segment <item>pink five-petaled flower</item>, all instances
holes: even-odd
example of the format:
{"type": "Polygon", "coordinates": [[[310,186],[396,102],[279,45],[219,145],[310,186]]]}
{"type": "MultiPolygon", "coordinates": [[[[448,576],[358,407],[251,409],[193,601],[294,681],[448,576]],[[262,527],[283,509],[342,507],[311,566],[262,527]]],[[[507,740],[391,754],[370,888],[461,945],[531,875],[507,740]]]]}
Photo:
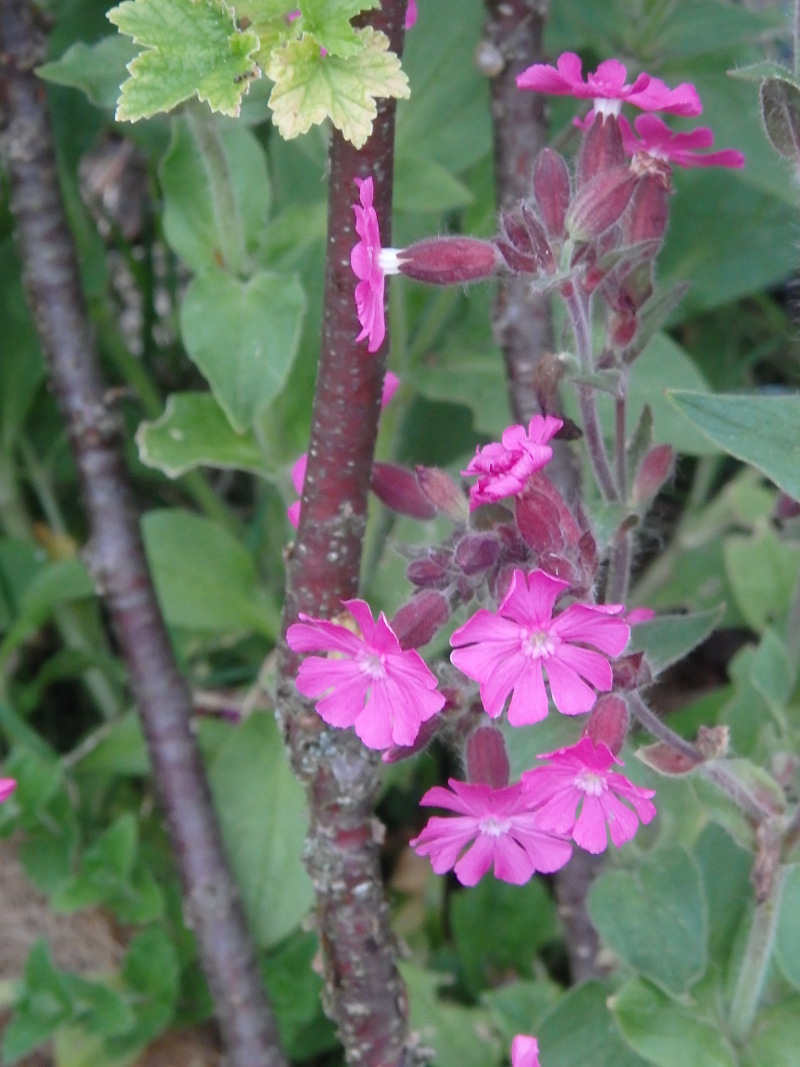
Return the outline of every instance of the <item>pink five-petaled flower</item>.
{"type": "Polygon", "coordinates": [[[683,83],[673,90],[660,80],[641,72],[632,84],[626,84],[627,69],[621,62],[615,59],[606,60],[600,63],[595,73],[587,75],[585,82],[582,73],[582,61],[578,55],[567,51],[559,57],[555,68],[546,64],[535,64],[517,76],[517,87],[552,95],[564,95],[582,99],[592,99],[595,112],[602,115],[618,115],[623,101],[646,111],[658,110],[688,116],[700,114],[702,107],[697,90],[689,83],[683,83]]]}
{"type": "Polygon", "coordinates": [[[376,623],[365,601],[355,599],[342,602],[359,627],[360,635],[338,623],[300,615],[302,621],[288,627],[287,642],[292,650],[299,653],[318,652],[333,653],[333,657],[315,656],[301,662],[296,681],[297,689],[307,697],[320,697],[316,705],[317,712],[327,724],[340,728],[355,727],[356,734],[368,748],[385,749],[392,745],[411,746],[416,739],[421,723],[431,718],[443,707],[446,698],[437,691],[437,680],[415,650],[403,650],[382,612],[376,623]]]}
{"type": "Polygon", "coordinates": [[[623,765],[604,743],[594,744],[590,737],[584,737],[575,745],[540,756],[550,764],[523,772],[523,784],[536,806],[541,827],[551,832],[571,836],[580,847],[597,855],[607,848],[607,827],[615,846],[619,847],[634,837],[640,822],[647,825],[655,816],[656,810],[651,800],[656,791],[637,786],[612,768],[614,763],[623,765]]]}
{"type": "MultiPolygon", "coordinates": [[[[294,489],[298,496],[302,496],[308,461],[308,453],[304,452],[300,455],[291,468],[290,476],[294,489]]],[[[389,404],[400,384],[398,376],[391,371],[387,371],[384,380],[381,401],[381,411],[389,404]]],[[[292,526],[297,530],[300,516],[300,499],[292,503],[287,509],[287,516],[292,526]]]]}
{"type": "Polygon", "coordinates": [[[485,503],[495,502],[523,491],[530,476],[545,466],[552,457],[552,449],[547,443],[563,425],[562,420],[551,416],[534,415],[526,431],[523,425],[511,426],[504,431],[500,443],[494,442],[478,448],[476,454],[462,474],[478,476],[478,481],[470,490],[470,511],[485,503]]]}
{"type": "Polygon", "coordinates": [[[368,352],[373,353],[380,348],[385,336],[384,287],[386,274],[399,274],[398,255],[396,249],[382,249],[377,215],[373,207],[374,189],[373,178],[355,179],[360,191],[360,204],[354,205],[355,227],[360,240],[351,251],[351,267],[359,281],[355,290],[356,313],[363,330],[355,340],[359,341],[368,340],[368,352]]]}
{"type": "Polygon", "coordinates": [[[620,655],[629,639],[630,629],[622,619],[612,617],[624,610],[623,605],[600,605],[572,604],[554,618],[552,612],[556,600],[569,584],[538,570],[528,574],[516,569],[507,592],[496,613],[481,609],[451,636],[451,661],[465,674],[479,683],[484,709],[493,719],[501,715],[509,695],[513,691],[507,717],[512,727],[534,723],[547,717],[548,702],[543,675],[545,669],[553,701],[559,712],[572,716],[590,710],[596,701],[595,690],[610,691],[614,678],[607,657],[620,655]],[[587,644],[601,652],[582,647],[587,644]]]}
{"type": "Polygon", "coordinates": [[[745,164],[745,156],[737,150],[728,149],[702,154],[698,150],[712,147],[714,138],[713,131],[707,127],[701,127],[689,132],[674,132],[657,116],[643,113],[634,120],[635,134],[626,119],[621,115],[619,124],[625,149],[630,156],[640,152],[682,167],[702,167],[717,166],[741,169],[745,164]]]}
{"type": "Polygon", "coordinates": [[[539,1052],[537,1038],[528,1035],[518,1034],[512,1039],[511,1054],[512,1067],[540,1067],[538,1056],[539,1052]]]}
{"type": "Polygon", "coordinates": [[[409,843],[418,855],[430,855],[433,869],[439,875],[453,868],[456,876],[463,885],[474,886],[493,865],[495,878],[518,885],[524,884],[537,872],[550,873],[561,868],[571,856],[571,845],[567,841],[542,832],[538,826],[530,798],[526,796],[521,782],[497,790],[485,784],[472,784],[449,779],[450,790],[437,786],[429,790],[420,801],[422,805],[439,807],[458,813],[458,817],[432,817],[418,837],[409,843]]]}
{"type": "Polygon", "coordinates": [[[1,803],[7,800],[15,790],[17,786],[17,781],[12,778],[0,778],[0,803],[1,803]]]}

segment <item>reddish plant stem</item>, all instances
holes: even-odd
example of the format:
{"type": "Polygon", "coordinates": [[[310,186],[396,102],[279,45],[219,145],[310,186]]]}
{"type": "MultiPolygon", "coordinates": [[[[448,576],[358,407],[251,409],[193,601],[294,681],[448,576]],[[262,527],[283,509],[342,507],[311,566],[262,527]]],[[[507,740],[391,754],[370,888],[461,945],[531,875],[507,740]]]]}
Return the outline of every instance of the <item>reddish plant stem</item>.
{"type": "MultiPolygon", "coordinates": [[[[349,731],[330,730],[296,691],[294,682],[299,660],[283,645],[278,688],[279,710],[293,766],[308,791],[310,824],[304,857],[315,887],[317,920],[325,975],[324,998],[326,1010],[337,1025],[349,1064],[382,1067],[415,1062],[415,1053],[409,1039],[405,990],[396,965],[396,950],[381,876],[379,850],[381,828],[373,815],[379,782],[377,758],[349,731]]],[[[299,612],[330,618],[341,610],[341,601],[357,593],[371,471],[388,343],[374,356],[354,340],[358,333],[350,255],[355,239],[353,204],[358,194],[354,177],[374,177],[374,201],[385,246],[390,240],[395,105],[381,100],[371,137],[359,151],[334,132],[331,139],[327,258],[321,350],[307,468],[296,540],[287,563],[287,592],[284,627],[296,620],[299,612]]],[[[394,51],[401,51],[406,0],[384,0],[379,11],[369,13],[371,25],[387,33],[394,51]]]]}
{"type": "Polygon", "coordinates": [[[107,402],[81,288],[78,265],[61,198],[43,86],[32,71],[44,58],[43,39],[26,0],[0,0],[0,111],[3,117],[2,153],[11,183],[11,198],[28,295],[78,469],[92,534],[85,556],[97,588],[106,600],[142,721],[153,770],[183,888],[185,921],[194,931],[230,1062],[237,1067],[285,1067],[276,1027],[261,985],[257,963],[234,881],[228,867],[201,758],[191,727],[192,696],[176,665],[146,563],[134,501],[120,446],[120,427],[107,402]]]}

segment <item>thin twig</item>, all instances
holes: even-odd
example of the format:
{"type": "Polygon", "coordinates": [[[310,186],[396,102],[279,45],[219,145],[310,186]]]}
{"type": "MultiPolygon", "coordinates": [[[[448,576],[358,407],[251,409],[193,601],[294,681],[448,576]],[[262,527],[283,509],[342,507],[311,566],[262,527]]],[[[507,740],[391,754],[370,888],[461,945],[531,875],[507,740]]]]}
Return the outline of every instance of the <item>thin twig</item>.
{"type": "Polygon", "coordinates": [[[5,122],[1,149],[11,184],[11,199],[28,295],[79,472],[92,533],[86,556],[97,587],[106,600],[142,719],[154,774],[183,887],[185,919],[196,935],[201,960],[231,1063],[238,1067],[285,1067],[276,1027],[261,986],[255,954],[246,927],[239,897],[227,864],[198,747],[190,728],[191,694],[176,665],[146,563],[134,501],[120,446],[118,421],[108,407],[82,291],[73,240],[65,218],[43,88],[32,71],[43,58],[43,37],[26,0],[0,0],[0,104],[5,122]]]}

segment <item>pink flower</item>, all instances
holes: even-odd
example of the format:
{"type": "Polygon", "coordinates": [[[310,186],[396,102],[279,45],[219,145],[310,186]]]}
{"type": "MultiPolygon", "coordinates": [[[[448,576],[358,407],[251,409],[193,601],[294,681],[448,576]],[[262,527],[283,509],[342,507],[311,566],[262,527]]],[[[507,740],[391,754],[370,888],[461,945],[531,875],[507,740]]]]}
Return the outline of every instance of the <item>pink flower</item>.
{"type": "Polygon", "coordinates": [[[541,827],[555,833],[571,836],[580,847],[597,855],[607,848],[607,827],[615,846],[619,847],[635,835],[640,821],[646,825],[656,816],[656,808],[650,801],[656,792],[636,785],[611,768],[614,763],[622,764],[602,742],[595,746],[590,738],[584,736],[576,745],[541,755],[551,763],[523,773],[524,786],[535,804],[541,827]]]}
{"type": "Polygon", "coordinates": [[[636,607],[628,611],[624,617],[626,622],[631,626],[639,625],[639,624],[650,621],[655,618],[656,613],[653,609],[645,607],[636,607]]]}
{"type": "Polygon", "coordinates": [[[0,778],[0,803],[6,801],[17,788],[17,781],[12,778],[0,778]]]}
{"type": "Polygon", "coordinates": [[[405,19],[405,29],[407,30],[411,28],[415,25],[418,16],[417,5],[417,0],[408,0],[408,2],[405,19]]]}
{"type": "Polygon", "coordinates": [[[300,615],[302,622],[291,625],[287,632],[287,642],[292,651],[334,653],[333,657],[315,656],[301,662],[296,682],[298,690],[307,697],[320,697],[315,709],[327,724],[340,728],[355,726],[356,733],[366,746],[375,749],[384,749],[392,745],[411,746],[418,735],[421,723],[431,718],[443,707],[446,698],[437,691],[437,680],[415,650],[403,650],[382,612],[376,623],[365,601],[354,599],[343,602],[361,633],[338,623],[300,615]]]}
{"type": "Polygon", "coordinates": [[[511,1053],[512,1067],[540,1067],[538,1056],[539,1051],[537,1039],[531,1036],[519,1034],[513,1038],[511,1049],[511,1053]]]}
{"type": "Polygon", "coordinates": [[[697,150],[712,147],[714,138],[712,129],[703,126],[690,132],[673,132],[656,115],[644,114],[634,119],[635,135],[625,117],[620,117],[619,124],[626,152],[631,155],[641,152],[681,167],[699,167],[718,166],[741,169],[745,164],[745,157],[741,152],[731,149],[722,150],[702,155],[697,150]]]}
{"type": "Polygon", "coordinates": [[[351,267],[359,281],[355,290],[355,298],[357,314],[362,330],[356,341],[368,340],[368,352],[373,353],[379,349],[385,337],[384,289],[386,275],[398,273],[397,251],[393,249],[382,249],[377,215],[373,207],[374,188],[373,179],[369,177],[365,179],[355,179],[360,191],[360,205],[354,205],[356,232],[361,239],[353,248],[351,254],[351,267]]]}
{"type": "Polygon", "coordinates": [[[421,805],[441,807],[458,813],[458,818],[433,816],[418,837],[409,842],[418,855],[430,855],[434,872],[441,875],[452,868],[461,884],[472,886],[493,866],[495,878],[518,885],[527,883],[536,871],[550,873],[561,868],[571,856],[571,846],[566,841],[541,832],[521,782],[498,790],[483,784],[471,784],[449,779],[450,791],[438,786],[428,790],[421,800],[421,805]]]}
{"type": "Polygon", "coordinates": [[[472,510],[485,503],[495,502],[523,491],[530,476],[545,466],[552,457],[552,449],[547,443],[563,425],[562,420],[551,416],[534,415],[526,431],[523,425],[511,426],[504,431],[500,443],[492,443],[477,449],[476,454],[462,474],[478,476],[478,481],[470,490],[470,509],[472,510]]]}
{"type": "Polygon", "coordinates": [[[501,715],[509,696],[508,722],[514,726],[534,723],[546,717],[549,705],[543,675],[546,669],[551,696],[558,711],[572,716],[590,710],[596,701],[595,689],[608,692],[613,684],[612,669],[606,657],[620,655],[629,639],[630,629],[622,619],[611,617],[623,611],[623,605],[600,605],[572,604],[554,618],[552,614],[555,601],[569,584],[538,570],[528,574],[516,569],[507,592],[496,613],[481,609],[451,636],[451,661],[465,674],[479,683],[484,709],[493,719],[501,715]],[[588,644],[605,655],[581,646],[588,644]]]}
{"type": "Polygon", "coordinates": [[[642,72],[631,85],[626,83],[627,69],[619,60],[611,59],[601,62],[595,73],[588,75],[584,82],[582,72],[582,61],[578,55],[568,52],[558,58],[556,67],[544,64],[535,64],[517,76],[517,87],[553,95],[566,95],[581,99],[592,99],[595,112],[604,115],[618,115],[623,101],[646,111],[659,110],[681,115],[698,115],[703,108],[694,85],[684,83],[671,90],[660,80],[642,72]]]}
{"type": "MultiPolygon", "coordinates": [[[[290,476],[294,489],[298,496],[302,496],[308,460],[308,453],[304,452],[296,460],[291,470],[290,476]]],[[[381,412],[389,404],[400,384],[400,379],[393,371],[387,371],[384,380],[381,401],[381,412]]],[[[287,516],[292,526],[297,530],[300,516],[300,501],[296,500],[287,509],[287,516]]]]}

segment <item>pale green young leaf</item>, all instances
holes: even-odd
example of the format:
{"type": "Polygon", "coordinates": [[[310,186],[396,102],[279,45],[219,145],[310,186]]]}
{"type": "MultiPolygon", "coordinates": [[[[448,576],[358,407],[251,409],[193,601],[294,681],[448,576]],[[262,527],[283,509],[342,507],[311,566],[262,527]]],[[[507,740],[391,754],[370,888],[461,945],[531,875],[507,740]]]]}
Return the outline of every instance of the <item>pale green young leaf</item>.
{"type": "Polygon", "coordinates": [[[253,433],[248,431],[241,433],[234,430],[224,412],[211,394],[197,393],[181,393],[168,396],[164,413],[155,421],[142,423],[139,427],[136,436],[140,459],[145,465],[159,469],[172,479],[199,466],[206,466],[222,469],[247,470],[263,475],[268,473],[262,451],[253,433]]]}
{"type": "Polygon", "coordinates": [[[378,7],[378,0],[300,0],[299,6],[302,17],[302,30],[313,35],[329,54],[347,58],[359,52],[363,46],[359,40],[358,33],[349,22],[352,17],[364,10],[378,7]]]}
{"type": "Polygon", "coordinates": [[[336,55],[321,56],[318,41],[308,33],[274,54],[267,74],[276,82],[270,98],[274,121],[282,136],[290,140],[329,118],[346,139],[359,149],[370,135],[377,112],[376,98],[405,98],[409,96],[408,80],[401,69],[398,57],[388,49],[389,41],[386,35],[369,27],[354,31],[364,47],[346,60],[336,55]]]}
{"type": "Polygon", "coordinates": [[[113,33],[92,45],[79,41],[70,46],[58,60],[46,63],[36,69],[37,75],[46,81],[81,89],[93,104],[102,107],[114,107],[118,101],[120,86],[125,79],[127,64],[133,60],[137,53],[135,43],[123,36],[113,33]]]}
{"type": "Polygon", "coordinates": [[[230,9],[220,0],[126,0],[108,13],[109,20],[144,49],[128,66],[130,77],[122,84],[116,119],[134,121],[172,108],[195,95],[213,109],[232,116],[238,116],[242,96],[256,71],[253,56],[259,46],[258,36],[251,30],[239,31],[230,9]]]}

